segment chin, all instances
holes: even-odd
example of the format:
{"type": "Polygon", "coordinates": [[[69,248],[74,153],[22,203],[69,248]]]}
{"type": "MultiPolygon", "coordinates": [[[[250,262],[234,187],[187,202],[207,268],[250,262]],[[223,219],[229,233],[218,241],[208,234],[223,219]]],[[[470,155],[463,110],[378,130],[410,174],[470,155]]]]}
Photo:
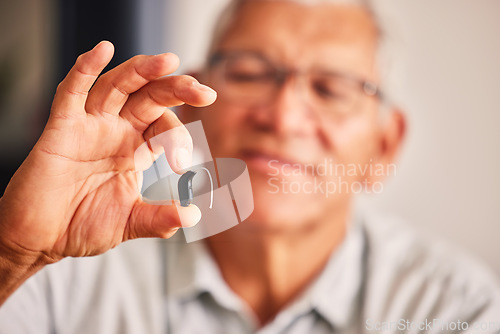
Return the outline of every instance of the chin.
{"type": "Polygon", "coordinates": [[[269,187],[268,183],[262,179],[256,181],[254,177],[252,184],[254,199],[254,211],[247,221],[243,222],[252,230],[274,232],[291,231],[305,228],[312,223],[317,222],[324,213],[320,206],[320,202],[312,200],[311,195],[300,193],[291,194],[291,193],[276,192],[275,188],[269,187]]]}

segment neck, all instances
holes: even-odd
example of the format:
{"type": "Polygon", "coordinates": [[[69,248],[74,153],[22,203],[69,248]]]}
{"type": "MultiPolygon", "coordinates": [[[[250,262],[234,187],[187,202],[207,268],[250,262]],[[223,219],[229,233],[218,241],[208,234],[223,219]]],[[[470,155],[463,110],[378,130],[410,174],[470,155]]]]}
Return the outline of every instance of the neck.
{"type": "Polygon", "coordinates": [[[301,293],[319,274],[332,254],[344,238],[348,216],[347,208],[343,214],[325,215],[325,219],[298,231],[276,232],[270,232],[263,229],[252,229],[253,223],[249,221],[208,239],[208,245],[218,264],[225,280],[231,288],[249,305],[256,315],[261,325],[273,319],[275,315],[301,293]]]}

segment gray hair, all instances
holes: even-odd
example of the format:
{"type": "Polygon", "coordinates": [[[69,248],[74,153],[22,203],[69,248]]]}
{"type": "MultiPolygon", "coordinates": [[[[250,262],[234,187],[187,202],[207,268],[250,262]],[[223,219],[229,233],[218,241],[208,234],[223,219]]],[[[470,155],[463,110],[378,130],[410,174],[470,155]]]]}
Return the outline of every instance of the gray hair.
{"type": "MultiPolygon", "coordinates": [[[[277,1],[292,2],[310,6],[322,4],[338,4],[358,6],[362,7],[369,12],[377,29],[378,39],[378,49],[376,61],[380,75],[380,87],[383,92],[386,99],[385,103],[390,103],[394,100],[393,87],[395,86],[394,82],[393,69],[395,61],[394,55],[397,51],[395,40],[391,34],[392,30],[388,29],[388,23],[387,8],[380,7],[380,0],[375,6],[375,0],[257,0],[260,1],[277,1]]],[[[209,45],[208,56],[212,56],[232,21],[243,4],[249,1],[258,1],[256,0],[230,0],[226,7],[221,11],[214,27],[211,43],[209,45]]]]}

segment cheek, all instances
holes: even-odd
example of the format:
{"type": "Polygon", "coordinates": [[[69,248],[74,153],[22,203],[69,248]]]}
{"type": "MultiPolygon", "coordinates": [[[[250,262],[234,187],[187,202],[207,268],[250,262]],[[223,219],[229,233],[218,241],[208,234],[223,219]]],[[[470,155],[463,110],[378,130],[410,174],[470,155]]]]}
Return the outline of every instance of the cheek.
{"type": "Polygon", "coordinates": [[[245,123],[244,121],[245,113],[242,109],[222,101],[218,101],[204,110],[203,109],[200,119],[202,120],[204,129],[213,155],[216,156],[229,156],[236,151],[239,141],[239,136],[245,123]]]}
{"type": "Polygon", "coordinates": [[[334,150],[334,160],[338,163],[346,164],[353,163],[365,163],[375,156],[378,143],[378,132],[376,124],[378,120],[372,117],[363,117],[352,117],[336,123],[329,128],[327,138],[329,146],[334,150]]]}

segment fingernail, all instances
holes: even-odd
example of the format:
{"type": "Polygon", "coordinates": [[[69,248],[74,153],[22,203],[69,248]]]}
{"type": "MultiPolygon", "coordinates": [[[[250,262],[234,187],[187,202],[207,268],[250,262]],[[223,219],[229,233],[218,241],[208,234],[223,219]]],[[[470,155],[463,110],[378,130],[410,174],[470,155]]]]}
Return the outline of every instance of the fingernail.
{"type": "Polygon", "coordinates": [[[215,90],[214,90],[208,86],[207,86],[195,81],[193,81],[193,86],[198,89],[205,92],[209,92],[215,94],[217,94],[215,90]]]}
{"type": "Polygon", "coordinates": [[[180,170],[185,169],[191,166],[192,162],[192,156],[190,152],[185,148],[178,148],[177,150],[176,148],[175,156],[177,167],[180,170]]]}
{"type": "Polygon", "coordinates": [[[200,210],[196,205],[192,204],[188,205],[190,206],[185,207],[179,206],[178,208],[178,212],[182,227],[192,227],[194,226],[201,220],[202,214],[200,210]]]}

